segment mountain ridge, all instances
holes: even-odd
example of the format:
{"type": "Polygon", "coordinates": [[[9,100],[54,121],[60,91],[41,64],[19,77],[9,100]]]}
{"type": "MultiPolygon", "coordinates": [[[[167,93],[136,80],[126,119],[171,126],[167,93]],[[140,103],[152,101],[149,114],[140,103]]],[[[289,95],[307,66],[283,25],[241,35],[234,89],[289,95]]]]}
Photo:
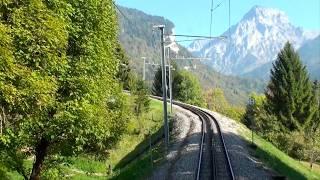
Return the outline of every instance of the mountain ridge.
{"type": "MultiPolygon", "coordinates": [[[[286,42],[289,41],[293,44],[295,48],[299,48],[306,42],[314,38],[320,32],[312,32],[303,30],[303,28],[294,26],[290,23],[289,18],[284,12],[274,8],[268,8],[260,6],[253,6],[243,17],[238,23],[230,27],[231,36],[227,40],[223,41],[218,40],[196,41],[190,44],[188,48],[195,56],[210,57],[211,59],[208,64],[209,65],[219,72],[230,75],[237,75],[251,77],[257,77],[255,76],[250,76],[250,72],[254,72],[259,68],[275,60],[277,54],[286,42]]],[[[224,36],[229,36],[229,29],[222,34],[224,36]]],[[[257,75],[256,72],[251,74],[257,75]]]]}
{"type": "MultiPolygon", "coordinates": [[[[136,73],[142,76],[143,66],[142,56],[147,57],[147,61],[151,63],[160,64],[160,50],[159,52],[160,39],[158,31],[152,31],[152,25],[159,24],[165,24],[166,28],[165,30],[171,34],[174,30],[174,24],[170,21],[162,17],[149,15],[138,10],[119,6],[120,9],[126,17],[119,13],[118,12],[119,26],[119,36],[120,42],[129,56],[130,58],[130,66],[136,73]]],[[[199,80],[201,82],[202,88],[206,89],[215,88],[220,88],[224,90],[229,102],[236,104],[245,104],[249,95],[252,91],[263,92],[263,89],[266,83],[255,80],[230,76],[224,75],[215,71],[201,62],[196,60],[186,60],[184,61],[175,61],[180,69],[189,69],[199,80]],[[192,68],[196,66],[196,69],[192,68]]],[[[152,83],[154,73],[156,69],[152,66],[147,65],[146,68],[146,77],[149,87],[152,83]]],[[[176,44],[179,49],[178,56],[189,57],[193,55],[185,48],[179,44],[176,44]]]]}

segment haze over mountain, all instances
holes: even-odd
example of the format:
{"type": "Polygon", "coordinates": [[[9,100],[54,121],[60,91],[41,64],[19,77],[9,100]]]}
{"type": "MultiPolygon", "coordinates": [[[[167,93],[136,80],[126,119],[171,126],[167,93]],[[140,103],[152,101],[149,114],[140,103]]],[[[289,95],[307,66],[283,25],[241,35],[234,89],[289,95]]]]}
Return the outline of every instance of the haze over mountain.
{"type": "MultiPolygon", "coordinates": [[[[279,51],[287,41],[291,42],[297,50],[298,49],[317,36],[319,32],[304,31],[301,27],[296,27],[291,24],[288,17],[284,12],[277,9],[254,6],[239,22],[221,35],[228,37],[230,31],[230,38],[223,40],[219,39],[196,41],[190,44],[188,50],[197,56],[204,57],[210,57],[212,61],[208,61],[208,64],[218,71],[225,74],[268,79],[268,73],[276,56],[279,51]]],[[[317,47],[313,47],[308,49],[314,51],[309,53],[315,54],[314,61],[320,61],[317,57],[317,47]]],[[[318,71],[312,70],[313,77],[320,73],[320,68],[318,71]]],[[[302,58],[306,64],[308,64],[309,58],[302,58]]],[[[306,55],[310,52],[305,52],[306,55]]]]}

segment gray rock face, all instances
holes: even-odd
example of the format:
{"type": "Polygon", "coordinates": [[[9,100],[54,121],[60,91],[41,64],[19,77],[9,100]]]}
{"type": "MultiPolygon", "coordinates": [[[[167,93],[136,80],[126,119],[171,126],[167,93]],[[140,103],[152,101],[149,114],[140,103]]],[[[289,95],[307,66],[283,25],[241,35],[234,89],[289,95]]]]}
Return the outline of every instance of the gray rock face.
{"type": "Polygon", "coordinates": [[[301,27],[296,27],[291,24],[288,17],[284,12],[277,9],[254,6],[242,19],[240,22],[230,28],[230,34],[228,30],[221,35],[228,37],[224,40],[219,39],[195,41],[187,49],[196,56],[212,58],[211,59],[208,64],[218,71],[225,74],[236,75],[246,75],[260,67],[266,64],[269,64],[276,59],[277,54],[287,41],[291,42],[295,48],[299,48],[301,46],[307,41],[316,37],[320,32],[311,32],[303,30],[301,27]]]}

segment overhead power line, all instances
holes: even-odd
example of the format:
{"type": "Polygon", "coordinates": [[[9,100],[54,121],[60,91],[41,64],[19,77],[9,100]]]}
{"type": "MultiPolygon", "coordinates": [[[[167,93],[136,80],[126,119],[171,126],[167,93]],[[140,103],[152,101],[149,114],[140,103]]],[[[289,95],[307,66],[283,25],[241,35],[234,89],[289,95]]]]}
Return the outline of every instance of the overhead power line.
{"type": "Polygon", "coordinates": [[[212,18],[213,14],[213,0],[211,0],[211,12],[210,25],[210,36],[211,38],[212,28],[212,22],[213,16],[212,18]]]}
{"type": "Polygon", "coordinates": [[[113,4],[122,16],[129,21],[130,24],[131,21],[120,9],[115,3],[116,2],[112,1],[113,4]]]}
{"type": "Polygon", "coordinates": [[[181,40],[169,41],[165,41],[166,43],[175,42],[182,42],[195,41],[208,40],[208,38],[199,38],[197,39],[191,39],[181,40]]]}
{"type": "Polygon", "coordinates": [[[228,5],[229,3],[229,40],[231,40],[231,28],[230,30],[231,24],[231,7],[230,0],[229,1],[228,5]]]}
{"type": "Polygon", "coordinates": [[[228,37],[224,36],[220,36],[214,37],[208,36],[194,35],[189,35],[175,34],[165,34],[165,36],[169,36],[182,37],[198,38],[199,38],[214,39],[218,38],[220,39],[224,39],[228,37]]]}

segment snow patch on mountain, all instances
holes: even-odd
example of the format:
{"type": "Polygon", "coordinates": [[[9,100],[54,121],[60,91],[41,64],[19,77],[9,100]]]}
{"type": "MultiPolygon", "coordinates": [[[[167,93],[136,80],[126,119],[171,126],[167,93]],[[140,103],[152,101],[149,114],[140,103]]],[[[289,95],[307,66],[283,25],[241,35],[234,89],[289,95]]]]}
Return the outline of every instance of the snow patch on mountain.
{"type": "Polygon", "coordinates": [[[229,37],[229,29],[221,35],[229,38],[225,40],[218,39],[195,41],[188,46],[188,50],[197,56],[204,57],[209,57],[211,60],[207,63],[218,71],[226,74],[239,75],[247,74],[262,66],[275,60],[277,54],[287,41],[291,42],[295,48],[302,47],[303,43],[319,35],[319,32],[313,32],[305,31],[300,27],[296,27],[291,24],[288,17],[284,12],[277,9],[258,6],[254,6],[247,14],[245,14],[241,21],[234,26],[230,27],[231,37],[229,37]]]}
{"type": "MultiPolygon", "coordinates": [[[[170,42],[170,44],[169,44],[165,47],[170,47],[170,50],[176,53],[177,55],[179,51],[180,50],[178,45],[177,45],[175,41],[176,41],[176,37],[174,36],[169,36],[168,38],[170,42]]],[[[173,27],[172,31],[172,35],[176,34],[175,33],[175,29],[173,27]]]]}

